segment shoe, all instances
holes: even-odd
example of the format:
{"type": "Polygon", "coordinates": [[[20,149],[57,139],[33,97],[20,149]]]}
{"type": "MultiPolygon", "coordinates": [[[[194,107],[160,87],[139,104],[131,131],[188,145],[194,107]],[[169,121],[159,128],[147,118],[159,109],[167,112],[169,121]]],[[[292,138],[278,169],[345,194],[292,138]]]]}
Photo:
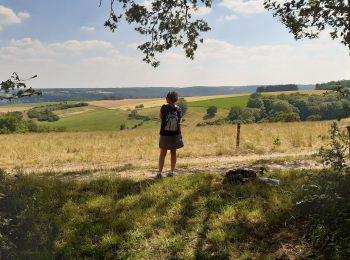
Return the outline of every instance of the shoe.
{"type": "Polygon", "coordinates": [[[174,175],[174,173],[173,172],[169,172],[167,175],[167,177],[173,177],[174,175]]]}
{"type": "Polygon", "coordinates": [[[161,173],[157,173],[157,176],[156,174],[155,179],[162,179],[163,177],[161,173]]]}

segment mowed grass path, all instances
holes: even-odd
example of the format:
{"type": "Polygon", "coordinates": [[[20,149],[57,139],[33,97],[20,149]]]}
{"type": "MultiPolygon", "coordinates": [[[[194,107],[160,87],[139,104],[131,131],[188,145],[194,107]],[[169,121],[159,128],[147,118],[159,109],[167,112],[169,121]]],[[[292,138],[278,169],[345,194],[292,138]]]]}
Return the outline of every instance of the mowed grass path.
{"type": "Polygon", "coordinates": [[[244,96],[239,96],[224,98],[220,98],[207,100],[191,102],[188,102],[188,106],[191,107],[205,107],[216,106],[217,108],[228,109],[235,106],[242,107],[246,107],[248,102],[249,96],[250,95],[246,95],[244,96]]]}

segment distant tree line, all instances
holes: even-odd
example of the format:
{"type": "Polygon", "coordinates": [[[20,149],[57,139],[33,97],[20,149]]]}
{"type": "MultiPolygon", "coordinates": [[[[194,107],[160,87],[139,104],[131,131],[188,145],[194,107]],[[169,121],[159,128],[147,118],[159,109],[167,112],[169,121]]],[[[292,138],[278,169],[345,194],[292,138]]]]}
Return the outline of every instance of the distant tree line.
{"type": "Polygon", "coordinates": [[[0,134],[22,133],[35,132],[48,132],[52,131],[61,132],[66,130],[64,127],[54,128],[49,127],[45,126],[41,126],[37,125],[35,121],[31,120],[25,120],[22,112],[10,112],[8,113],[0,113],[0,134]]]}
{"type": "Polygon", "coordinates": [[[294,84],[288,84],[286,85],[275,85],[261,86],[256,89],[257,94],[258,93],[267,92],[271,92],[288,91],[296,91],[298,90],[298,86],[294,84]]]}
{"type": "Polygon", "coordinates": [[[339,81],[333,81],[325,83],[320,83],[316,84],[316,90],[336,90],[342,88],[350,88],[350,80],[343,80],[339,81]]]}
{"type": "Polygon", "coordinates": [[[250,96],[247,106],[243,108],[241,107],[235,106],[230,109],[228,116],[224,119],[220,119],[216,121],[201,123],[198,126],[229,123],[245,123],[268,122],[284,122],[307,121],[312,121],[340,119],[350,117],[350,98],[339,98],[339,95],[334,94],[324,95],[310,95],[297,93],[295,94],[282,94],[275,96],[266,96],[259,93],[255,93],[250,96]]]}
{"type": "Polygon", "coordinates": [[[39,121],[45,121],[52,122],[57,121],[59,120],[59,116],[53,113],[53,111],[70,109],[71,108],[81,107],[88,106],[88,103],[71,103],[73,104],[65,103],[58,103],[60,104],[55,104],[37,107],[31,108],[27,113],[28,117],[32,119],[36,118],[39,121]]]}

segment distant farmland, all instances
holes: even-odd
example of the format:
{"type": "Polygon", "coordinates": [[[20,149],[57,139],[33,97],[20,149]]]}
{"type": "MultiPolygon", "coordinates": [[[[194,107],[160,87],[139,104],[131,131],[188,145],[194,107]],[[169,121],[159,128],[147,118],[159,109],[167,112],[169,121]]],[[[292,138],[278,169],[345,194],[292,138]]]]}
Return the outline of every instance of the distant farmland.
{"type": "MultiPolygon", "coordinates": [[[[80,114],[75,114],[71,116],[62,117],[59,121],[55,122],[44,122],[39,124],[45,125],[56,128],[61,127],[65,127],[67,131],[115,131],[119,130],[121,124],[125,123],[127,120],[127,114],[123,113],[119,110],[112,110],[103,109],[99,110],[91,111],[80,114]]],[[[129,123],[136,123],[136,120],[130,120],[129,123]]]]}
{"type": "Polygon", "coordinates": [[[216,106],[217,108],[228,109],[229,109],[234,106],[245,107],[247,106],[249,95],[244,95],[246,96],[238,96],[225,98],[221,98],[206,100],[200,101],[190,102],[187,104],[191,107],[205,107],[216,106]]]}

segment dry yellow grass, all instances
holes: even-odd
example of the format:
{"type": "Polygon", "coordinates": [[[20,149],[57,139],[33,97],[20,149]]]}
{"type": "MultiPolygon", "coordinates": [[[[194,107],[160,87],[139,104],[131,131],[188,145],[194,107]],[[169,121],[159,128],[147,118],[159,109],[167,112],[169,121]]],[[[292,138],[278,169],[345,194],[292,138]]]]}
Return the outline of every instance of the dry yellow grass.
{"type": "MultiPolygon", "coordinates": [[[[0,163],[1,168],[51,167],[69,165],[110,163],[135,164],[153,160],[156,164],[158,153],[158,129],[137,129],[120,132],[94,132],[72,133],[57,133],[0,135],[0,148],[2,152],[0,163]]],[[[298,153],[308,151],[314,151],[327,142],[326,138],[330,122],[304,122],[300,123],[271,123],[243,125],[241,147],[239,151],[235,150],[235,126],[230,125],[205,127],[184,127],[183,134],[186,146],[179,153],[179,158],[191,158],[251,154],[261,155],[273,153],[298,153]],[[280,144],[273,143],[276,138],[280,139],[280,144]]],[[[350,123],[345,120],[343,124],[350,123]]]]}
{"type": "Polygon", "coordinates": [[[15,112],[23,112],[30,109],[27,107],[23,107],[19,106],[17,107],[0,107],[0,113],[15,112]]]}

